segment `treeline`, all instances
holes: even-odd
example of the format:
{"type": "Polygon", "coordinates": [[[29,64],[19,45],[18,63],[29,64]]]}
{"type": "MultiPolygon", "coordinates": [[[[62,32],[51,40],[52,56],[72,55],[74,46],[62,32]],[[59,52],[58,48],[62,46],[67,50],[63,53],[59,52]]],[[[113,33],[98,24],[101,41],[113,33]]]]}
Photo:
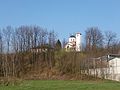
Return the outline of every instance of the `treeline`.
{"type": "Polygon", "coordinates": [[[48,32],[47,29],[42,28],[38,26],[21,26],[17,28],[14,28],[10,26],[7,26],[7,27],[0,30],[0,76],[7,77],[12,76],[16,77],[20,77],[26,73],[28,68],[29,70],[32,66],[33,68],[37,67],[37,63],[43,59],[47,60],[47,59],[51,59],[53,57],[48,58],[50,56],[48,55],[49,53],[51,57],[52,52],[48,53],[47,54],[47,58],[45,56],[45,54],[43,53],[39,55],[38,54],[38,53],[31,52],[32,49],[38,47],[38,46],[42,46],[47,45],[47,47],[55,47],[56,35],[54,31],[52,31],[48,32]],[[35,62],[35,66],[34,64],[35,62]]]}
{"type": "Polygon", "coordinates": [[[0,49],[1,53],[3,52],[7,53],[18,52],[22,52],[30,49],[31,48],[46,44],[48,44],[52,46],[53,47],[54,47],[56,38],[56,35],[54,31],[52,31],[48,32],[47,29],[42,28],[38,26],[21,26],[17,28],[14,28],[10,26],[7,26],[7,27],[0,30],[0,43],[1,47],[0,49]]]}
{"type": "MultiPolygon", "coordinates": [[[[26,77],[33,76],[33,79],[35,74],[38,74],[35,76],[41,77],[45,76],[51,78],[55,75],[57,76],[67,74],[75,74],[76,76],[80,76],[81,80],[85,75],[85,77],[90,78],[93,72],[90,71],[90,69],[94,69],[94,76],[96,79],[97,75],[97,68],[104,68],[108,66],[106,62],[102,61],[101,57],[100,60],[94,59],[94,58],[106,55],[112,53],[118,53],[120,49],[120,43],[118,39],[117,41],[117,35],[113,32],[108,31],[103,34],[98,28],[94,27],[88,28],[85,32],[85,43],[83,46],[83,51],[79,52],[71,51],[73,52],[66,52],[63,46],[67,43],[64,39],[62,44],[57,38],[57,34],[53,31],[47,31],[47,29],[42,28],[38,26],[22,26],[15,28],[9,26],[0,30],[0,77],[6,77],[8,78],[13,77],[17,77],[21,78],[26,76],[29,72],[33,72],[26,77]],[[49,69],[47,70],[46,71],[46,75],[41,76],[42,73],[45,72],[45,68],[49,69]],[[53,75],[51,73],[52,71],[53,75]]],[[[101,70],[102,76],[104,76],[102,72],[105,72],[101,70]]]]}
{"type": "Polygon", "coordinates": [[[92,28],[88,28],[85,32],[85,40],[86,42],[85,47],[85,51],[88,52],[88,51],[92,52],[90,51],[94,52],[98,52],[99,50],[103,51],[107,54],[113,53],[117,54],[119,52],[120,46],[120,42],[119,38],[118,38],[116,33],[111,31],[108,31],[102,32],[99,28],[95,27],[90,27],[92,28]]]}

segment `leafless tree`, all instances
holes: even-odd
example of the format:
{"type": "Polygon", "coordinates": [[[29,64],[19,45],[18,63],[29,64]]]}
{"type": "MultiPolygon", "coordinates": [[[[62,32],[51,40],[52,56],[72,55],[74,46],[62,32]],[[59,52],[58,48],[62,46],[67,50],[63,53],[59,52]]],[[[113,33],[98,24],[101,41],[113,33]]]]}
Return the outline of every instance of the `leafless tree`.
{"type": "Polygon", "coordinates": [[[62,42],[62,47],[65,48],[65,45],[67,44],[67,40],[66,42],[65,37],[62,42]]]}
{"type": "Polygon", "coordinates": [[[117,34],[111,31],[106,31],[105,34],[105,40],[107,47],[108,52],[110,52],[110,47],[114,46],[112,45],[115,44],[116,38],[117,36],[115,35],[117,34]]]}
{"type": "Polygon", "coordinates": [[[57,36],[54,31],[50,31],[48,34],[48,42],[51,47],[55,47],[55,43],[56,43],[57,36]]]}
{"type": "Polygon", "coordinates": [[[2,30],[0,28],[0,75],[3,75],[4,68],[3,67],[3,61],[4,63],[3,58],[3,41],[2,30]]]}
{"type": "Polygon", "coordinates": [[[11,26],[7,26],[7,27],[3,29],[3,34],[5,42],[4,42],[6,46],[5,50],[6,49],[5,61],[4,65],[5,67],[4,72],[6,73],[4,73],[6,77],[8,77],[10,73],[11,69],[10,67],[9,60],[10,56],[9,58],[10,54],[9,56],[10,52],[11,42],[11,33],[13,29],[11,26]]]}
{"type": "Polygon", "coordinates": [[[89,50],[92,49],[93,50],[99,48],[103,46],[103,35],[101,31],[96,27],[90,27],[92,28],[88,28],[85,32],[86,48],[89,50]]]}

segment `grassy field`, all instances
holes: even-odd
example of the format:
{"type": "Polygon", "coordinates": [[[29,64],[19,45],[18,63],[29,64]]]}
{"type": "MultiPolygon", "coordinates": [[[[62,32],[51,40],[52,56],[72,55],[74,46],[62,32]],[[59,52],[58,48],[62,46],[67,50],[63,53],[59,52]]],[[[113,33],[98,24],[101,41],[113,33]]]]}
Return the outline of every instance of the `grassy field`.
{"type": "Polygon", "coordinates": [[[31,80],[29,81],[25,81],[19,85],[13,86],[12,85],[6,86],[0,85],[0,90],[120,90],[120,84],[119,82],[107,81],[98,81],[100,82],[94,81],[69,81],[53,80],[31,80]]]}

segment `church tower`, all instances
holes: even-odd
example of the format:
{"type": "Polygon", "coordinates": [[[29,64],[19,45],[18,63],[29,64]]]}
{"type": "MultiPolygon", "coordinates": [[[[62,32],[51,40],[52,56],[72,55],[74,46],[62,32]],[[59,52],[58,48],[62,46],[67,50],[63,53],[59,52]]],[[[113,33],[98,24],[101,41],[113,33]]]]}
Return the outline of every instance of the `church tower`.
{"type": "Polygon", "coordinates": [[[82,42],[81,37],[81,33],[76,33],[76,51],[82,51],[82,43],[81,40],[82,42]]]}

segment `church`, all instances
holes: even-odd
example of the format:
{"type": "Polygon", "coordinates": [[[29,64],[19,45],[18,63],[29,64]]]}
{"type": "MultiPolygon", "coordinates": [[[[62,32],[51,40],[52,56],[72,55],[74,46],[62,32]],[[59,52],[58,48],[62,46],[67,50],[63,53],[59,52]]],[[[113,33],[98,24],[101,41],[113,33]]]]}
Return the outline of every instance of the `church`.
{"type": "Polygon", "coordinates": [[[82,51],[82,45],[81,38],[82,34],[81,33],[77,33],[74,35],[70,35],[68,42],[65,46],[66,51],[79,51],[77,52],[82,51]]]}

